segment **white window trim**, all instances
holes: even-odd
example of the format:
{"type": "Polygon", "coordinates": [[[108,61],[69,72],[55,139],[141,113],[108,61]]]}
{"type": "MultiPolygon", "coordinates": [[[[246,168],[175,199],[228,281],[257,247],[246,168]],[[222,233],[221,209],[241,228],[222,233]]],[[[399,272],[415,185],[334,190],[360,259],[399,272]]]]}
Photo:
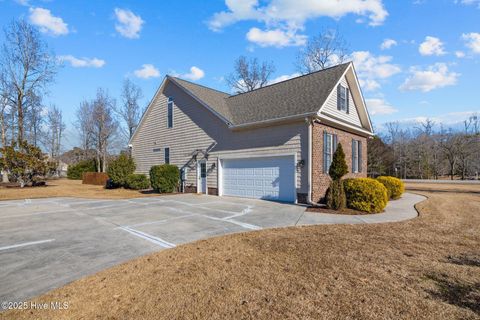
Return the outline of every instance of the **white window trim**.
{"type": "Polygon", "coordinates": [[[167,128],[169,128],[170,129],[174,127],[174,101],[173,97],[168,97],[167,102],[167,128]],[[170,103],[171,105],[171,126],[169,126],[169,115],[170,103]]]}

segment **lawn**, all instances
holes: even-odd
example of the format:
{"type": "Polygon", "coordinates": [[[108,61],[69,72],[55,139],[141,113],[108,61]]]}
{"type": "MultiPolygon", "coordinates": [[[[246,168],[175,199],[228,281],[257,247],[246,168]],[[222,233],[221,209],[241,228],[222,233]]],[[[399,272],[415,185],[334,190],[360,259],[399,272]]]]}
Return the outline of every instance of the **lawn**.
{"type": "Polygon", "coordinates": [[[477,193],[433,192],[420,192],[430,198],[416,206],[421,216],[407,222],[371,225],[327,225],[268,230],[233,235],[196,242],[142,257],[74,282],[34,299],[37,302],[68,302],[69,308],[63,311],[43,310],[14,311],[0,314],[1,319],[206,319],[460,319],[480,319],[480,197],[477,193]]]}
{"type": "Polygon", "coordinates": [[[32,198],[61,197],[75,197],[97,199],[115,199],[134,198],[152,196],[158,196],[159,194],[142,192],[133,190],[127,190],[122,188],[118,189],[108,190],[102,186],[88,185],[83,185],[81,180],[76,180],[60,179],[58,180],[49,180],[46,187],[7,188],[0,188],[0,200],[10,200],[32,198]]]}

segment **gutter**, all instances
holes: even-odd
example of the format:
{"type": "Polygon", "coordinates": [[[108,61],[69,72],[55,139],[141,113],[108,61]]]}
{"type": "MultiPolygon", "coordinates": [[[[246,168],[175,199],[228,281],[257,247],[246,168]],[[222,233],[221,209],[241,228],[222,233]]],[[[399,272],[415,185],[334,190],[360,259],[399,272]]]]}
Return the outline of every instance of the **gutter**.
{"type": "Polygon", "coordinates": [[[317,112],[308,112],[310,113],[298,114],[296,115],[277,118],[253,122],[236,125],[230,125],[229,128],[233,130],[245,128],[258,125],[271,124],[279,122],[294,120],[298,120],[303,118],[313,116],[317,114],[317,112]]]}

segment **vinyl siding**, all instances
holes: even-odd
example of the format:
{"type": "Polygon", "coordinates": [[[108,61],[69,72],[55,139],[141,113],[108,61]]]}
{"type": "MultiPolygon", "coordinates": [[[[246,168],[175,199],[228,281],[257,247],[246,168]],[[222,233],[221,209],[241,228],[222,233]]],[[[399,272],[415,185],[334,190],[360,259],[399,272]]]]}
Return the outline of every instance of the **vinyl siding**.
{"type": "MultiPolygon", "coordinates": [[[[349,91],[349,111],[348,115],[345,111],[341,111],[337,109],[337,88],[334,88],[333,92],[327,101],[321,112],[325,114],[346,122],[357,126],[362,127],[358,112],[350,90],[349,91]]],[[[344,86],[350,88],[347,81],[345,77],[343,77],[340,83],[344,86]]]]}
{"type": "MultiPolygon", "coordinates": [[[[217,188],[217,177],[218,157],[243,157],[292,153],[297,154],[297,160],[303,159],[307,162],[308,147],[307,143],[308,127],[304,121],[300,122],[240,131],[231,131],[224,122],[174,84],[168,82],[162,93],[159,94],[148,111],[132,142],[132,153],[137,165],[137,173],[147,173],[152,165],[163,164],[164,156],[163,151],[165,147],[170,147],[170,163],[176,165],[180,168],[188,167],[187,186],[196,186],[196,162],[192,157],[193,151],[210,149],[207,165],[207,184],[209,188],[217,188]],[[170,95],[174,98],[174,128],[167,128],[167,99],[170,95]],[[152,152],[156,148],[161,148],[161,152],[152,152]]],[[[307,171],[308,165],[306,162],[302,169],[297,169],[297,192],[306,193],[308,189],[307,182],[307,171]]],[[[200,153],[198,160],[204,159],[200,153]]]]}

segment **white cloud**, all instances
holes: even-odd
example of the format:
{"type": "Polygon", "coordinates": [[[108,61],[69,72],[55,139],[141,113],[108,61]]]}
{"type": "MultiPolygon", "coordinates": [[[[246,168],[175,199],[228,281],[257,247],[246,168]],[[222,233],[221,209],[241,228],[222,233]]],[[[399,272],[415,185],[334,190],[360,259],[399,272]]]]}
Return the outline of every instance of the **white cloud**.
{"type": "Polygon", "coordinates": [[[396,109],[387,102],[385,100],[377,98],[372,98],[370,99],[366,99],[366,103],[370,114],[373,115],[380,115],[391,114],[397,112],[398,110],[396,109]]]}
{"type": "Polygon", "coordinates": [[[455,85],[457,81],[460,74],[453,72],[449,72],[448,67],[445,63],[437,63],[424,70],[413,67],[410,70],[410,75],[400,87],[401,90],[419,90],[423,92],[428,92],[432,90],[448,86],[455,85]]]}
{"type": "Polygon", "coordinates": [[[180,75],[180,77],[185,79],[195,81],[200,79],[204,77],[205,74],[203,70],[195,66],[193,66],[190,68],[190,72],[182,75],[180,75]]]}
{"type": "Polygon", "coordinates": [[[435,37],[429,36],[427,36],[424,42],[420,44],[419,49],[420,54],[424,56],[436,55],[437,56],[443,55],[446,53],[444,49],[444,45],[440,39],[435,37]]]}
{"type": "Polygon", "coordinates": [[[104,66],[106,62],[104,60],[96,58],[77,58],[71,55],[65,55],[57,57],[59,60],[69,62],[71,66],[76,68],[83,67],[89,67],[100,68],[104,66]]]}
{"type": "Polygon", "coordinates": [[[480,33],[476,33],[472,32],[473,33],[464,34],[463,33],[462,38],[465,42],[466,40],[466,46],[475,54],[480,54],[480,33]]]}
{"type": "Polygon", "coordinates": [[[159,71],[154,65],[150,64],[144,64],[143,63],[142,68],[139,69],[134,71],[134,75],[139,78],[146,79],[159,77],[160,76],[160,72],[159,71]]]}
{"type": "Polygon", "coordinates": [[[273,46],[278,47],[293,46],[297,46],[304,45],[308,36],[296,34],[295,32],[287,31],[283,31],[279,29],[268,30],[264,31],[254,27],[249,30],[246,36],[249,41],[254,43],[262,47],[273,46]]]}
{"type": "Polygon", "coordinates": [[[115,8],[114,11],[117,21],[115,25],[115,29],[123,36],[127,38],[132,39],[139,38],[139,34],[141,30],[144,23],[142,19],[139,15],[135,15],[131,10],[115,8]]]}
{"type": "Polygon", "coordinates": [[[397,65],[391,63],[392,57],[390,56],[376,56],[368,51],[357,51],[352,53],[352,58],[362,87],[368,91],[373,91],[380,88],[379,80],[386,79],[402,71],[401,68],[397,65]]]}
{"type": "Polygon", "coordinates": [[[384,7],[382,0],[343,0],[340,6],[337,0],[269,0],[265,1],[253,0],[224,0],[228,10],[215,13],[208,23],[210,30],[219,31],[225,27],[240,21],[252,20],[260,22],[265,25],[264,32],[257,28],[252,28],[247,35],[248,40],[255,39],[256,43],[260,43],[266,46],[270,45],[279,47],[284,46],[285,41],[289,45],[300,45],[306,42],[306,35],[296,34],[304,29],[304,26],[307,20],[323,17],[329,17],[337,20],[346,15],[353,14],[364,17],[367,17],[370,25],[374,26],[382,24],[388,15],[388,13],[384,7]]]}
{"type": "Polygon", "coordinates": [[[29,6],[29,0],[16,0],[14,1],[23,6],[29,6]]]}
{"type": "Polygon", "coordinates": [[[477,6],[480,10],[480,0],[455,0],[455,3],[460,3],[466,5],[477,5],[477,6]]]}
{"type": "Polygon", "coordinates": [[[463,58],[465,57],[465,53],[462,51],[456,51],[455,54],[456,57],[459,58],[463,58]]]}
{"type": "Polygon", "coordinates": [[[336,0],[325,0],[321,1],[313,0],[271,0],[262,6],[258,0],[224,0],[228,10],[216,13],[209,22],[210,29],[218,31],[224,27],[239,21],[246,20],[253,20],[262,21],[270,25],[274,25],[279,23],[288,25],[291,27],[301,28],[306,20],[324,16],[338,19],[348,14],[354,14],[368,17],[370,25],[381,25],[389,14],[384,8],[382,0],[343,0],[341,4],[336,0]]]}
{"type": "Polygon", "coordinates": [[[398,44],[397,41],[396,41],[392,39],[385,39],[380,46],[381,50],[385,50],[389,49],[398,44]]]}
{"type": "Polygon", "coordinates": [[[63,20],[62,18],[54,16],[51,14],[50,10],[42,8],[30,8],[29,10],[30,14],[29,19],[32,24],[39,27],[40,32],[50,34],[56,36],[61,35],[65,35],[69,33],[68,26],[63,20]]]}
{"type": "Polygon", "coordinates": [[[269,80],[269,84],[274,84],[280,82],[297,77],[301,75],[300,73],[296,72],[295,73],[283,75],[279,76],[274,79],[270,81],[269,80]]]}

